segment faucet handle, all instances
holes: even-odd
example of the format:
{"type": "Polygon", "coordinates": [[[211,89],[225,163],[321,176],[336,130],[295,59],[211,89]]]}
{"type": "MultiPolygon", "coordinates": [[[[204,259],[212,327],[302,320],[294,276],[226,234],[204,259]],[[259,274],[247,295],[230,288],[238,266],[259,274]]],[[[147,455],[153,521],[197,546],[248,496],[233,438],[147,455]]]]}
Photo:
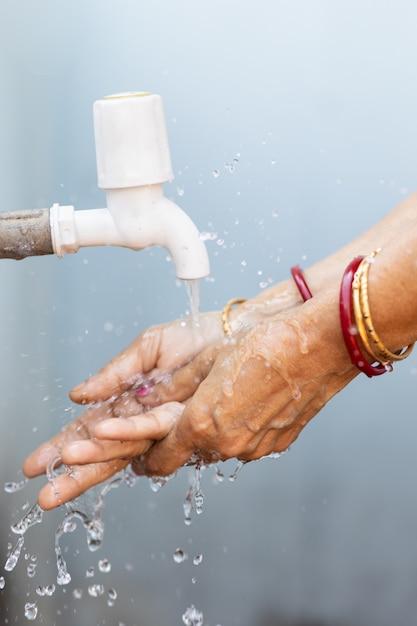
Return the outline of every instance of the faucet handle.
{"type": "Polygon", "coordinates": [[[170,154],[162,100],[160,96],[146,92],[128,92],[109,96],[94,102],[94,122],[98,179],[98,186],[103,189],[111,189],[133,187],[163,183],[173,179],[170,154]]]}

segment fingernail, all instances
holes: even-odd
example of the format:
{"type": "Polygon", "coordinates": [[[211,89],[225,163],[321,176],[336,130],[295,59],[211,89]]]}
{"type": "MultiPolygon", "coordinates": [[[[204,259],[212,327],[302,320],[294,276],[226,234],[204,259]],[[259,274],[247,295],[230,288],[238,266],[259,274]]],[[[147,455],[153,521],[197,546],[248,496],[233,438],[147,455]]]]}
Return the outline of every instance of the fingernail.
{"type": "Polygon", "coordinates": [[[147,384],[143,384],[137,388],[135,394],[139,397],[145,397],[150,394],[153,388],[153,384],[145,383],[147,384]]]}

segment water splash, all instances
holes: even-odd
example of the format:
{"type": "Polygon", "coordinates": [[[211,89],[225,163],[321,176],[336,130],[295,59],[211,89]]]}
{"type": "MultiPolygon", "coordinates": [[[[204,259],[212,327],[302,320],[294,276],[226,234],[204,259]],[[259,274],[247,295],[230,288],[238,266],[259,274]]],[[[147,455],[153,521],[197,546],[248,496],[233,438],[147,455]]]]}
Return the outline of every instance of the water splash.
{"type": "Polygon", "coordinates": [[[91,597],[98,597],[104,594],[104,586],[101,584],[93,584],[88,587],[88,592],[91,597]]]}
{"type": "Polygon", "coordinates": [[[196,609],[194,605],[191,605],[185,612],[182,617],[182,620],[185,626],[203,626],[203,613],[196,609]]]}
{"type": "Polygon", "coordinates": [[[31,527],[42,522],[43,516],[43,511],[38,504],[34,504],[24,516],[23,518],[11,526],[11,529],[14,534],[24,535],[30,527],[31,527]]]}
{"type": "Polygon", "coordinates": [[[235,482],[240,472],[245,464],[245,462],[239,460],[234,470],[230,476],[229,477],[229,481],[231,482],[235,482]]]}
{"type": "Polygon", "coordinates": [[[51,597],[55,592],[56,588],[57,587],[53,584],[44,586],[39,586],[36,588],[36,592],[38,596],[42,597],[46,596],[51,597]]]}
{"type": "Polygon", "coordinates": [[[202,466],[200,461],[197,461],[191,472],[191,483],[186,495],[183,505],[184,515],[184,522],[187,526],[191,525],[192,519],[192,513],[194,510],[197,515],[199,515],[203,512],[204,496],[201,487],[201,476],[202,466]]]}
{"type": "Polygon", "coordinates": [[[25,616],[29,621],[33,621],[36,619],[38,612],[38,608],[36,603],[31,603],[29,602],[25,604],[25,616]]]}
{"type": "Polygon", "coordinates": [[[7,493],[15,493],[23,489],[29,480],[25,478],[20,481],[15,482],[11,481],[12,482],[6,482],[4,485],[4,491],[7,493]]]}
{"type": "Polygon", "coordinates": [[[7,559],[5,564],[4,569],[9,572],[13,571],[17,564],[20,557],[21,553],[24,543],[24,536],[20,536],[16,544],[10,553],[7,559]]]}

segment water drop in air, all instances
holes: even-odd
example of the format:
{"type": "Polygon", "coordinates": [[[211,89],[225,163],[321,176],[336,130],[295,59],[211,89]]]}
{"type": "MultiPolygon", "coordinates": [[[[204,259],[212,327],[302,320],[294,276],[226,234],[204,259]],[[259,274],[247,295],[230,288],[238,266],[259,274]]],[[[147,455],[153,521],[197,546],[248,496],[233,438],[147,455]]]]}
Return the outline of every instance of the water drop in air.
{"type": "Polygon", "coordinates": [[[98,562],[98,565],[100,572],[105,573],[109,573],[111,570],[111,564],[109,560],[107,559],[103,559],[98,562]]]}
{"type": "Polygon", "coordinates": [[[173,556],[174,561],[177,563],[181,563],[185,561],[188,557],[186,553],[180,548],[177,548],[174,553],[173,556]]]}
{"type": "Polygon", "coordinates": [[[36,619],[38,612],[38,608],[36,604],[37,603],[31,603],[29,602],[25,604],[25,617],[30,621],[32,621],[36,619]]]}
{"type": "Polygon", "coordinates": [[[182,617],[183,622],[185,626],[203,626],[203,613],[197,610],[194,605],[191,605],[185,612],[182,617]]]}
{"type": "Polygon", "coordinates": [[[100,584],[94,584],[88,587],[88,592],[90,596],[94,597],[98,597],[104,594],[104,586],[100,584]]]}

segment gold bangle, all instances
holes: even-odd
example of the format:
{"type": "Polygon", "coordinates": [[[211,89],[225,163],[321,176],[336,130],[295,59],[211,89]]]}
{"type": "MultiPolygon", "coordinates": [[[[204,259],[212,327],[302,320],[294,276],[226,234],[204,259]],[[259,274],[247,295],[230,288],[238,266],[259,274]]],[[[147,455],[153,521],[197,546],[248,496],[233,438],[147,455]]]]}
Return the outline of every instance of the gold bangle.
{"type": "Polygon", "coordinates": [[[230,337],[232,334],[232,330],[229,318],[232,307],[235,305],[241,304],[246,302],[246,299],[240,298],[233,298],[227,302],[222,311],[221,316],[222,324],[225,337],[230,337]]]}
{"type": "Polygon", "coordinates": [[[356,327],[364,347],[369,356],[375,361],[380,361],[379,356],[375,353],[373,351],[369,342],[363,317],[360,299],[360,282],[363,271],[364,259],[359,266],[355,274],[352,286],[352,298],[356,327]]]}
{"type": "Polygon", "coordinates": [[[389,350],[382,341],[376,331],[374,326],[370,309],[368,293],[368,283],[370,266],[373,262],[373,260],[380,251],[378,248],[370,255],[363,260],[356,273],[352,287],[352,297],[356,324],[362,341],[367,351],[373,359],[384,364],[405,359],[413,351],[414,344],[407,346],[396,353],[389,350]]]}

